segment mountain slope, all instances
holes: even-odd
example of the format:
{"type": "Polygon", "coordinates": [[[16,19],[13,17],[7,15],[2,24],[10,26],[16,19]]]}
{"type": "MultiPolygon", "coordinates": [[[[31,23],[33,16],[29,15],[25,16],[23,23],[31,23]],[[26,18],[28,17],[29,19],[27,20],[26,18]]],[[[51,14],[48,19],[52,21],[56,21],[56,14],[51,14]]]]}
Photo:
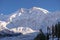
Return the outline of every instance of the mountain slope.
{"type": "MultiPolygon", "coordinates": [[[[42,28],[43,31],[46,32],[47,30],[46,29],[48,25],[50,27],[51,25],[55,25],[60,20],[60,12],[50,12],[42,8],[39,8],[39,7],[34,7],[30,9],[25,9],[25,8],[22,8],[17,11],[17,12],[16,12],[7,16],[7,20],[5,19],[6,21],[4,21],[5,24],[2,24],[3,22],[2,22],[3,20],[2,19],[0,23],[1,25],[0,25],[0,29],[2,26],[4,29],[5,27],[8,28],[9,30],[12,30],[13,29],[13,31],[17,32],[18,29],[19,27],[21,29],[21,27],[23,27],[23,29],[22,30],[23,30],[24,28],[26,28],[24,31],[26,30],[28,31],[27,28],[33,30],[34,32],[35,30],[37,31],[42,28]],[[4,25],[6,25],[4,26],[4,25]],[[16,29],[15,29],[16,28],[16,29]],[[16,30],[16,31],[15,30],[16,30]]],[[[32,32],[31,30],[30,32],[32,32]]],[[[6,17],[6,16],[5,16],[6,17]]],[[[1,18],[0,18],[1,19],[1,18]]],[[[19,32],[19,31],[18,31],[19,32]]],[[[22,32],[22,31],[21,31],[22,32]]],[[[24,32],[23,33],[24,33],[24,32]]]]}
{"type": "Polygon", "coordinates": [[[11,27],[15,28],[14,27],[19,27],[20,25],[21,27],[30,27],[35,29],[40,27],[37,27],[38,26],[41,24],[42,21],[44,20],[45,17],[49,12],[46,12],[44,13],[44,11],[46,11],[46,10],[43,10],[42,9],[41,10],[39,8],[36,7],[34,7],[32,9],[24,9],[23,7],[19,12],[17,12],[16,14],[14,14],[12,16],[14,16],[15,18],[10,17],[10,19],[13,21],[11,23],[7,25],[8,28],[11,28],[11,27]],[[19,14],[21,15],[19,16],[19,14]],[[11,26],[11,27],[8,26],[11,26]],[[43,17],[44,16],[44,17],[43,17]],[[36,27],[36,28],[35,27],[36,27]]]}

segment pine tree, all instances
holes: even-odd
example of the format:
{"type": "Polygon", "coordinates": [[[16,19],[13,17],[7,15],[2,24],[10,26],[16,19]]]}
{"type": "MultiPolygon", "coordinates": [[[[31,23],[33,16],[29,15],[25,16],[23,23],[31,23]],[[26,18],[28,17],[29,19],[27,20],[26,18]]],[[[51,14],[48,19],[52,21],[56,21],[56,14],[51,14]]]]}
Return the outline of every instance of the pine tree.
{"type": "Polygon", "coordinates": [[[57,22],[59,23],[55,25],[55,34],[58,39],[59,40],[60,36],[60,22],[57,22]]]}
{"type": "Polygon", "coordinates": [[[40,29],[40,33],[38,34],[36,38],[33,39],[35,40],[47,40],[46,37],[42,31],[42,29],[40,29]]]}
{"type": "Polygon", "coordinates": [[[47,35],[47,40],[49,40],[50,33],[50,29],[51,28],[47,27],[47,33],[46,37],[47,35]]]}
{"type": "Polygon", "coordinates": [[[55,28],[52,24],[52,40],[54,40],[55,32],[55,28]]]}

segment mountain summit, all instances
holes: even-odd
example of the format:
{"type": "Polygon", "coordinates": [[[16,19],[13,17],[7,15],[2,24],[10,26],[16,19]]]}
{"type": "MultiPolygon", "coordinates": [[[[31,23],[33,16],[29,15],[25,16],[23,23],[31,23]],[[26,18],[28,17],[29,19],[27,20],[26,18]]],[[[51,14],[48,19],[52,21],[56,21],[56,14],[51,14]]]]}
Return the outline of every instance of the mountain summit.
{"type": "Polygon", "coordinates": [[[49,13],[49,11],[45,9],[37,7],[33,7],[33,10],[39,10],[45,13],[45,14],[49,13]]]}

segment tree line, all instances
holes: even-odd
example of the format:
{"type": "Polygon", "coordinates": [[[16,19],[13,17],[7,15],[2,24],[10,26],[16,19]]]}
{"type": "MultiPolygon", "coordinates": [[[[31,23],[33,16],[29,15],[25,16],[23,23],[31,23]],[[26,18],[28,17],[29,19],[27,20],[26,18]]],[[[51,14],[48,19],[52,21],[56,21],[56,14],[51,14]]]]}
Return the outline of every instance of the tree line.
{"type": "Polygon", "coordinates": [[[48,26],[47,29],[47,33],[46,34],[44,33],[43,32],[41,28],[40,31],[38,35],[33,39],[36,40],[49,40],[51,37],[52,39],[51,40],[55,40],[53,39],[57,38],[57,40],[60,40],[60,22],[56,23],[58,24],[52,25],[52,26],[51,30],[48,26]]]}

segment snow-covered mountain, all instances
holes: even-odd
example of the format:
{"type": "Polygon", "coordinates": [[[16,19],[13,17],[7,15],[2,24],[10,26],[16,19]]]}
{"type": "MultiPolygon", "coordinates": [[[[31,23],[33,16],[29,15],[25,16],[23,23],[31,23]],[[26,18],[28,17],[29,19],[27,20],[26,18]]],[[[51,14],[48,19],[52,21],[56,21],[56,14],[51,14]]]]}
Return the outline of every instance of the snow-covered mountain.
{"type": "Polygon", "coordinates": [[[46,33],[46,29],[48,25],[49,27],[56,24],[60,19],[60,12],[51,12],[42,8],[36,7],[34,7],[29,9],[23,8],[22,8],[17,11],[16,12],[5,16],[6,15],[2,16],[4,15],[1,15],[0,22],[0,31],[6,29],[12,30],[12,31],[16,32],[20,32],[24,34],[25,32],[25,34],[29,33],[38,32],[39,29],[42,29],[44,33],[45,31],[46,33]],[[4,17],[4,18],[3,19],[3,17],[4,17]],[[21,32],[21,30],[22,30],[22,31],[21,32]]]}

